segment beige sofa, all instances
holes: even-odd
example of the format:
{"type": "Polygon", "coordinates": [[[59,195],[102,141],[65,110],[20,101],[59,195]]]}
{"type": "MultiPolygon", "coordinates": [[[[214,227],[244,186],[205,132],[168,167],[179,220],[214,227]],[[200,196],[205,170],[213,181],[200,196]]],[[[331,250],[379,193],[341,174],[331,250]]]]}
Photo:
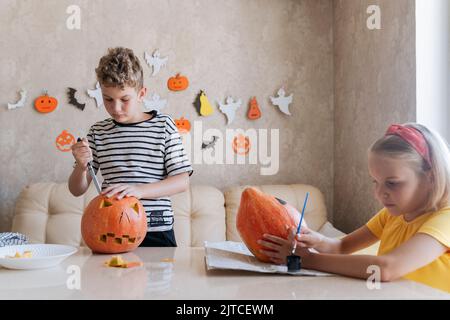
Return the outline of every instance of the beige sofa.
{"type": "MultiPolygon", "coordinates": [[[[27,186],[21,193],[16,203],[12,231],[26,234],[32,243],[57,243],[77,246],[84,245],[81,235],[80,228],[81,217],[84,209],[92,198],[97,194],[92,183],[85,195],[77,198],[70,194],[67,184],[47,183],[38,183],[27,186]]],[[[239,206],[241,193],[245,186],[232,187],[223,193],[219,190],[211,186],[191,185],[190,190],[172,197],[175,219],[174,227],[178,246],[203,246],[204,241],[222,241],[226,240],[241,241],[235,226],[235,218],[239,206]]],[[[296,184],[292,185],[274,185],[256,186],[263,191],[285,200],[301,211],[306,192],[310,191],[310,196],[305,213],[305,218],[310,228],[320,232],[327,236],[338,237],[344,234],[332,226],[327,220],[327,212],[322,193],[317,188],[308,185],[296,184]]]]}

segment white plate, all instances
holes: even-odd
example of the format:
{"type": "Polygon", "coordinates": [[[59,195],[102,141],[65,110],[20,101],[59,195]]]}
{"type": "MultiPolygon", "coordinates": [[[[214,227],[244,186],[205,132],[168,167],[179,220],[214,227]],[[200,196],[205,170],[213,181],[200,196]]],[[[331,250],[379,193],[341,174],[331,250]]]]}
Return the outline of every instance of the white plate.
{"type": "Polygon", "coordinates": [[[18,245],[2,247],[0,249],[0,265],[6,268],[13,269],[36,269],[47,268],[55,266],[71,255],[77,252],[77,248],[71,246],[56,244],[29,244],[27,245],[18,245]],[[24,251],[32,251],[32,257],[28,258],[9,258],[6,256],[14,256],[17,252],[23,255],[24,251]]]}

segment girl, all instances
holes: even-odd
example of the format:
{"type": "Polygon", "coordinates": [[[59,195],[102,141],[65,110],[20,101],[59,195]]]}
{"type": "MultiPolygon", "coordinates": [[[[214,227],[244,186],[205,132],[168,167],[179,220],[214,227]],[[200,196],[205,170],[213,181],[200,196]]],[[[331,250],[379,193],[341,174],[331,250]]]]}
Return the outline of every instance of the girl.
{"type": "Polygon", "coordinates": [[[391,281],[401,277],[420,282],[445,291],[450,292],[450,152],[447,144],[439,135],[419,124],[391,125],[386,134],[371,146],[368,153],[368,166],[370,175],[373,179],[376,199],[384,206],[367,224],[341,239],[328,238],[303,226],[301,235],[295,235],[295,229],[291,230],[288,240],[266,234],[260,242],[266,249],[261,251],[270,256],[274,263],[286,263],[286,257],[294,250],[295,254],[302,257],[302,267],[309,269],[314,269],[357,278],[368,278],[368,267],[374,265],[379,267],[381,272],[381,281],[391,281]],[[373,244],[380,240],[380,245],[377,256],[350,254],[373,244]],[[316,253],[307,248],[316,249],[316,253]]]}

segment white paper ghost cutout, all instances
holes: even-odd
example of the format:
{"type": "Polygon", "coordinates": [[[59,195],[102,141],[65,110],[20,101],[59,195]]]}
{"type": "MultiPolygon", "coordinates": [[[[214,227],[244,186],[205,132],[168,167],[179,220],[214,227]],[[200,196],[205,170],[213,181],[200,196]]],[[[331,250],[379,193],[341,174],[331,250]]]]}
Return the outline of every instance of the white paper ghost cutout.
{"type": "Polygon", "coordinates": [[[220,111],[226,115],[227,117],[227,123],[228,125],[232,123],[234,119],[236,111],[241,105],[242,103],[240,98],[238,101],[234,101],[234,99],[230,96],[229,95],[226,99],[226,104],[222,104],[218,101],[220,111]]]}
{"type": "Polygon", "coordinates": [[[161,67],[165,66],[168,60],[168,57],[160,58],[160,54],[158,50],[155,50],[153,54],[151,55],[150,55],[146,52],[144,52],[144,57],[147,64],[153,69],[152,76],[154,76],[160,72],[161,67]]]}
{"type": "Polygon", "coordinates": [[[23,107],[27,98],[27,91],[23,89],[22,88],[19,92],[20,96],[21,96],[19,101],[14,104],[8,103],[8,110],[17,109],[15,108],[23,107]]]}
{"type": "Polygon", "coordinates": [[[280,111],[287,115],[291,115],[290,111],[289,110],[289,105],[292,103],[293,99],[293,94],[290,95],[286,97],[285,92],[283,88],[282,88],[277,91],[278,97],[270,97],[272,104],[279,107],[280,111]]]}
{"type": "Polygon", "coordinates": [[[167,100],[165,99],[160,99],[160,96],[156,93],[152,95],[150,100],[146,99],[143,100],[144,106],[148,111],[155,110],[159,112],[164,108],[165,108],[167,104],[167,100]]]}
{"type": "Polygon", "coordinates": [[[104,105],[102,94],[102,93],[99,82],[97,82],[96,85],[96,89],[92,90],[88,89],[87,92],[89,96],[90,97],[95,99],[97,107],[99,108],[104,105]]]}

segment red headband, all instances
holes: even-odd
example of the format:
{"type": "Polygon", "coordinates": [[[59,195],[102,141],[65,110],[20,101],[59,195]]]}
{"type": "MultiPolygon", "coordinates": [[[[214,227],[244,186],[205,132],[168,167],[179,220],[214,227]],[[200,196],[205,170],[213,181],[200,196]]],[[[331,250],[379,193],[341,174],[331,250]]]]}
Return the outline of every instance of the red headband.
{"type": "Polygon", "coordinates": [[[387,129],[386,135],[395,135],[400,137],[416,150],[428,164],[431,168],[431,162],[429,150],[427,143],[422,133],[418,130],[412,127],[408,127],[401,125],[393,124],[387,129]]]}

